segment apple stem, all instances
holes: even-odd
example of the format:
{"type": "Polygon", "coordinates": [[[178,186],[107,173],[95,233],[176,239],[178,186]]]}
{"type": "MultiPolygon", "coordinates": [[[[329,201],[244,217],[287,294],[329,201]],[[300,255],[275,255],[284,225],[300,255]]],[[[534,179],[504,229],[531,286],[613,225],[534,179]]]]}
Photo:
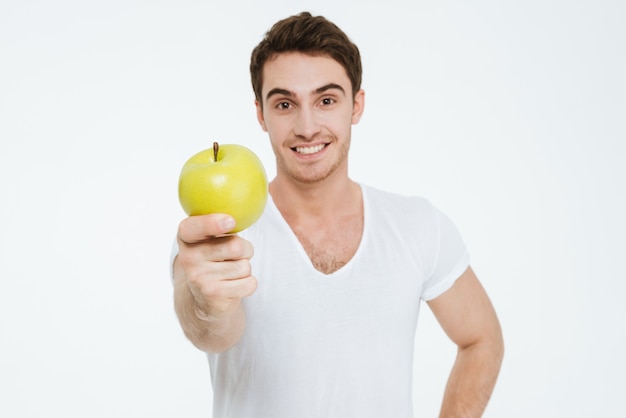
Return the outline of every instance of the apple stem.
{"type": "Polygon", "coordinates": [[[219,146],[218,142],[214,142],[213,144],[214,158],[214,162],[217,162],[219,146]]]}

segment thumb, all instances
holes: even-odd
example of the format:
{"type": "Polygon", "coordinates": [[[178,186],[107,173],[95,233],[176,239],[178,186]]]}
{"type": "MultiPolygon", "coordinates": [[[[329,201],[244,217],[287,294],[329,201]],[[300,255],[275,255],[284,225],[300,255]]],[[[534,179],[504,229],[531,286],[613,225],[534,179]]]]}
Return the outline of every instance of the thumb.
{"type": "Polygon", "coordinates": [[[218,226],[219,226],[220,234],[225,234],[230,232],[234,229],[236,225],[236,221],[235,220],[232,216],[225,214],[216,214],[218,226]]]}
{"type": "Polygon", "coordinates": [[[228,214],[216,213],[214,214],[191,216],[185,219],[179,224],[178,235],[179,240],[190,244],[200,242],[212,237],[227,234],[233,230],[236,224],[234,218],[228,214]]]}

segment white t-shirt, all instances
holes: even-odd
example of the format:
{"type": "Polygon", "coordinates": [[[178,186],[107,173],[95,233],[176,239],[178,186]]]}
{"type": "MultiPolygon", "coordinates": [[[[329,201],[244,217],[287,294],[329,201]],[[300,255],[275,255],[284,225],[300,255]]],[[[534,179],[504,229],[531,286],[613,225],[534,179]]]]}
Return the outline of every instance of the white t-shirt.
{"type": "Polygon", "coordinates": [[[450,288],[469,265],[469,257],[460,235],[451,221],[423,198],[399,196],[362,185],[364,204],[364,228],[361,242],[353,258],[338,271],[326,276],[314,268],[304,249],[270,198],[262,218],[255,225],[239,234],[253,243],[255,254],[251,261],[253,273],[258,280],[257,292],[244,300],[247,324],[243,339],[235,346],[222,354],[208,354],[214,391],[214,418],[351,418],[412,417],[412,376],[415,332],[421,300],[431,300],[450,288]]]}

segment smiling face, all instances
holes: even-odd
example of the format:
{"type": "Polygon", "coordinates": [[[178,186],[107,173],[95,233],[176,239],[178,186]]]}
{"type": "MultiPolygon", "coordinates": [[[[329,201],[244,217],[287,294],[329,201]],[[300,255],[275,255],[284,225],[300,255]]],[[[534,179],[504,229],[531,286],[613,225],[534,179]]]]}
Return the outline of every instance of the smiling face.
{"type": "Polygon", "coordinates": [[[313,183],[322,181],[332,176],[347,176],[347,159],[351,137],[351,126],[359,121],[363,110],[364,94],[361,89],[352,98],[352,85],[343,67],[333,59],[323,56],[312,56],[296,52],[280,54],[266,62],[263,70],[262,103],[256,102],[258,119],[263,129],[268,132],[277,162],[277,179],[294,181],[300,183],[313,183]]]}

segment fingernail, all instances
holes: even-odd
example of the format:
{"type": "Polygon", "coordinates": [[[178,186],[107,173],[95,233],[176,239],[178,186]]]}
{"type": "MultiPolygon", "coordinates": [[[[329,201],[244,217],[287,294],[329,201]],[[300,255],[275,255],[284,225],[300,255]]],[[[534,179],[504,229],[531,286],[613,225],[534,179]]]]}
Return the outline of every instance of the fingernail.
{"type": "Polygon", "coordinates": [[[235,220],[231,217],[226,217],[221,221],[221,225],[222,227],[225,231],[231,231],[235,226],[235,220]]]}

